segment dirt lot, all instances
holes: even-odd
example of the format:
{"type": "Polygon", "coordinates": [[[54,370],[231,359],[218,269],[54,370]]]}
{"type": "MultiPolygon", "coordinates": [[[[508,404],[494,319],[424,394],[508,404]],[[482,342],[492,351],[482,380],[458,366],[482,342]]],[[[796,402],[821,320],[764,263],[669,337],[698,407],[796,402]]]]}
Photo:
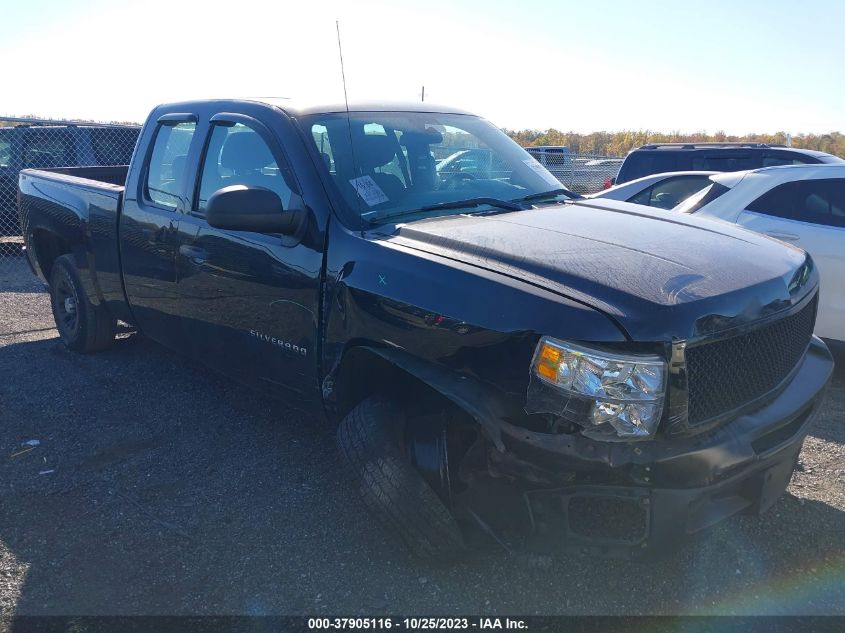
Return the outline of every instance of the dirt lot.
{"type": "Polygon", "coordinates": [[[420,568],[365,514],[339,467],[331,429],[177,357],[139,336],[125,337],[108,353],[87,357],[69,353],[59,344],[43,289],[28,273],[0,269],[0,614],[374,614],[385,613],[584,614],[767,613],[845,614],[845,377],[841,371],[806,446],[789,492],[763,518],[740,516],[715,529],[707,539],[658,564],[597,561],[581,556],[531,558],[492,551],[449,569],[420,568]],[[30,439],[40,445],[16,456],[30,439]]]}

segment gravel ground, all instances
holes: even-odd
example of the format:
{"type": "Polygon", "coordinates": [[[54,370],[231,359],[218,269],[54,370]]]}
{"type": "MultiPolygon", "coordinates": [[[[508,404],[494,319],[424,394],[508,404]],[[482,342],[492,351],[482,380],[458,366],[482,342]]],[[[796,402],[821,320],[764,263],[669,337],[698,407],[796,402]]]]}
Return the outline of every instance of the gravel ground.
{"type": "Polygon", "coordinates": [[[581,555],[532,558],[489,551],[445,570],[420,567],[366,515],[340,469],[331,428],[254,393],[174,355],[139,336],[123,336],[113,350],[93,357],[71,354],[59,343],[42,286],[25,272],[4,270],[0,259],[0,514],[0,614],[437,614],[471,613],[496,614],[845,614],[845,372],[840,372],[801,457],[801,462],[787,494],[763,517],[740,516],[712,530],[708,538],[659,563],[643,564],[591,559],[581,555]],[[39,440],[39,445],[20,455],[28,440],[39,440]]]}

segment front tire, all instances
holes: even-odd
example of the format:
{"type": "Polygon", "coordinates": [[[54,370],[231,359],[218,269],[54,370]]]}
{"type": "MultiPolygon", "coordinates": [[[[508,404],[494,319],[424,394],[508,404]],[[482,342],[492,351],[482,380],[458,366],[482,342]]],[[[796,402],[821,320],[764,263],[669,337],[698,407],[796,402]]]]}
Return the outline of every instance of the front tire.
{"type": "Polygon", "coordinates": [[[394,530],[417,557],[429,562],[442,563],[457,560],[464,552],[464,543],[461,531],[454,517],[435,492],[412,466],[400,448],[404,417],[398,406],[384,399],[369,398],[357,405],[343,420],[338,429],[338,443],[345,460],[357,479],[359,492],[368,508],[390,528],[394,530]]]}
{"type": "Polygon", "coordinates": [[[116,330],[116,321],[110,314],[104,305],[95,306],[90,302],[83,286],[73,259],[70,255],[62,255],[56,259],[52,266],[50,278],[50,295],[53,314],[61,340],[71,350],[83,353],[92,353],[107,349],[114,341],[116,330]]]}

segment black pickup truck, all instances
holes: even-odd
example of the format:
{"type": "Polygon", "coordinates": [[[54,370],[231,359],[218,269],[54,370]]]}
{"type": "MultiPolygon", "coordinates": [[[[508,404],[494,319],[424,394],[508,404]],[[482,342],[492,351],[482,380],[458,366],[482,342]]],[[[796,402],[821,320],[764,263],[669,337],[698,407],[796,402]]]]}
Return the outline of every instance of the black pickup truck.
{"type": "Polygon", "coordinates": [[[733,226],[614,201],[580,200],[496,127],[471,114],[424,104],[298,107],[287,101],[214,100],[163,105],[150,113],[129,167],[24,170],[19,177],[20,213],[29,263],[48,282],[59,335],[69,348],[82,352],[102,351],[114,341],[117,320],[134,325],[145,336],[338,424],[338,442],[366,503],[422,557],[448,560],[476,539],[527,548],[567,545],[599,554],[648,558],[740,511],[763,512],[783,493],[832,371],[832,357],[813,332],[819,286],[817,271],[807,253],[733,226]],[[437,170],[435,158],[469,149],[489,150],[496,172],[437,170]]]}

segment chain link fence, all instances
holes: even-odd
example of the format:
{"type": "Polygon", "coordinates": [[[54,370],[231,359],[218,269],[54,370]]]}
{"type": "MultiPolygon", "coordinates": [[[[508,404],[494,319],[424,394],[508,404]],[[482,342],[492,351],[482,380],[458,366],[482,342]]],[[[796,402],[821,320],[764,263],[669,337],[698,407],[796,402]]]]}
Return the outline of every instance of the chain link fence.
{"type": "Polygon", "coordinates": [[[612,185],[624,159],[593,154],[573,153],[566,147],[527,147],[527,151],[552,173],[564,186],[577,193],[584,195],[598,192],[612,185]]]}
{"type": "Polygon", "coordinates": [[[119,125],[6,117],[0,117],[0,275],[16,274],[27,267],[22,255],[23,240],[18,219],[17,205],[18,175],[21,169],[77,166],[122,165],[128,164],[140,131],[139,126],[119,125]]]}
{"type": "MultiPolygon", "coordinates": [[[[594,154],[572,153],[565,147],[527,147],[526,150],[566,187],[577,193],[584,195],[598,192],[612,185],[624,159],[594,154]]],[[[475,147],[465,147],[456,150],[455,146],[440,146],[432,148],[437,165],[436,169],[441,178],[445,176],[465,174],[481,178],[497,178],[506,179],[510,177],[511,168],[497,161],[490,149],[475,147]]],[[[395,175],[401,176],[401,172],[397,170],[395,175]]]]}

